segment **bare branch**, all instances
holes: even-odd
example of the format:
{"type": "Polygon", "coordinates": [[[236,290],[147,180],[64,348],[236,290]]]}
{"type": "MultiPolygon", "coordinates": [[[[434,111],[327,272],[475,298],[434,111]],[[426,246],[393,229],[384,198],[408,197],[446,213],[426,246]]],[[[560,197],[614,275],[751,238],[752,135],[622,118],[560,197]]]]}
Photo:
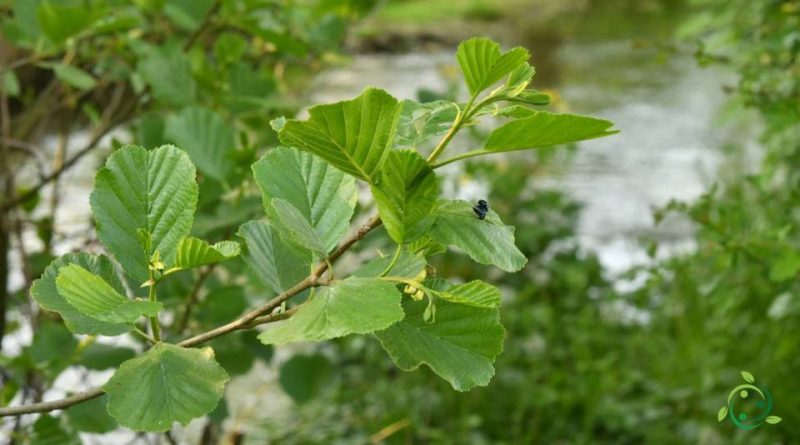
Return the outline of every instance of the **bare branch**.
{"type": "Polygon", "coordinates": [[[113,119],[113,116],[118,107],[125,90],[125,85],[119,85],[115,90],[109,105],[105,110],[100,123],[96,128],[87,144],[60,167],[43,178],[34,187],[4,203],[0,207],[0,212],[5,212],[21,204],[34,196],[43,188],[48,184],[62,175],[65,171],[69,169],[83,157],[97,147],[100,140],[118,124],[122,122],[126,119],[129,112],[131,112],[142,95],[138,95],[131,101],[131,105],[117,119],[113,119]]]}

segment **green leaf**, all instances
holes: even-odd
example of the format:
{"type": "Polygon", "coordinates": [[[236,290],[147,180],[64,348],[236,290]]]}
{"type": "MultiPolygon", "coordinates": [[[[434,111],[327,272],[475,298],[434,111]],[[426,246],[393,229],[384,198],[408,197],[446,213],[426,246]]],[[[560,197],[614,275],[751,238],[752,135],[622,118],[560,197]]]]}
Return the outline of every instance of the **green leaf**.
{"type": "Polygon", "coordinates": [[[536,90],[525,90],[516,96],[509,99],[510,101],[525,104],[527,105],[540,106],[548,105],[551,101],[550,95],[541,92],[536,90]]]}
{"type": "Polygon", "coordinates": [[[97,82],[89,73],[75,66],[63,64],[55,64],[51,66],[57,78],[58,78],[65,83],[81,90],[88,90],[94,88],[97,82]]]}
{"type": "Polygon", "coordinates": [[[782,418],[781,418],[777,416],[769,416],[764,420],[769,424],[776,424],[782,421],[782,418]]]}
{"type": "Polygon", "coordinates": [[[116,421],[106,413],[107,395],[103,396],[84,402],[74,405],[66,410],[65,414],[70,424],[75,430],[84,432],[101,434],[112,431],[118,428],[116,421]]]}
{"type": "Polygon", "coordinates": [[[726,416],[728,412],[728,408],[727,406],[723,406],[718,412],[718,422],[722,422],[726,416]]]}
{"type": "Polygon", "coordinates": [[[521,47],[514,48],[501,55],[500,47],[497,43],[485,38],[472,38],[461,43],[458,48],[456,58],[463,73],[470,92],[473,96],[488,88],[519,67],[528,60],[529,54],[527,50],[521,47]]]}
{"type": "Polygon", "coordinates": [[[218,35],[214,44],[214,57],[222,64],[233,64],[242,58],[245,54],[248,48],[248,43],[238,34],[231,32],[223,32],[218,35]]]}
{"type": "Polygon", "coordinates": [[[495,308],[499,306],[501,297],[501,293],[499,289],[489,284],[479,280],[475,280],[470,282],[450,287],[442,291],[436,292],[437,296],[450,302],[468,305],[483,308],[495,308]]]}
{"type": "Polygon", "coordinates": [[[72,333],[59,323],[51,322],[46,322],[39,325],[34,333],[34,337],[29,350],[29,354],[32,361],[36,364],[47,365],[54,360],[66,358],[68,359],[73,353],[79,344],[72,333]]]}
{"type": "Polygon", "coordinates": [[[77,5],[73,6],[53,4],[48,1],[43,1],[36,12],[37,20],[42,30],[49,38],[53,43],[58,44],[86,29],[93,23],[97,16],[88,5],[77,5]]]}
{"type": "Polygon", "coordinates": [[[131,300],[120,294],[100,277],[77,265],[72,264],[61,268],[56,279],[58,292],[63,295],[66,301],[87,316],[110,323],[131,323],[135,321],[141,316],[156,316],[162,307],[162,303],[143,300],[131,300]]]}
{"type": "Polygon", "coordinates": [[[310,118],[306,121],[288,120],[279,133],[280,140],[284,144],[314,153],[343,171],[370,183],[374,182],[390,149],[396,130],[401,108],[398,101],[383,90],[368,88],[359,96],[352,100],[312,107],[309,111],[310,118]]]}
{"type": "Polygon", "coordinates": [[[65,324],[72,332],[82,334],[115,336],[126,332],[131,328],[124,324],[103,322],[84,315],[67,302],[59,292],[56,285],[56,278],[62,268],[72,264],[77,265],[100,277],[112,286],[116,292],[121,294],[125,293],[125,288],[115,270],[114,265],[110,259],[102,255],[95,256],[85,253],[65,254],[51,263],[39,279],[35,280],[31,288],[31,295],[42,308],[59,313],[64,320],[65,324]]]}
{"type": "Polygon", "coordinates": [[[507,80],[503,90],[505,96],[510,98],[517,97],[523,94],[533,78],[535,74],[535,68],[528,63],[525,62],[512,71],[507,80]]]}
{"type": "Polygon", "coordinates": [[[177,42],[170,42],[161,46],[147,46],[137,66],[137,70],[152,91],[154,96],[158,99],[173,105],[182,106],[192,104],[195,100],[197,87],[193,76],[192,78],[190,61],[177,42]]]}
{"type": "Polygon", "coordinates": [[[159,251],[162,259],[169,264],[174,263],[176,248],[180,240],[189,234],[198,194],[194,166],[184,152],[173,146],[165,145],[150,151],[136,146],[125,146],[111,155],[103,168],[98,171],[90,201],[93,214],[96,221],[98,238],[114,255],[129,277],[138,285],[148,280],[148,264],[153,252],[159,251]],[[146,250],[140,240],[140,230],[148,233],[151,239],[150,248],[146,250]]]}
{"type": "Polygon", "coordinates": [[[286,147],[280,147],[270,151],[252,166],[254,177],[261,191],[265,210],[275,227],[283,232],[287,232],[292,229],[281,224],[280,214],[271,203],[276,198],[283,200],[297,210],[303,219],[314,231],[324,254],[335,248],[348,229],[357,201],[355,180],[317,156],[286,147]]]}
{"type": "Polygon", "coordinates": [[[131,359],[135,356],[135,350],[125,347],[121,347],[95,342],[93,342],[81,350],[80,355],[76,363],[89,369],[94,370],[103,370],[117,367],[124,361],[131,359]]]}
{"type": "Polygon", "coordinates": [[[168,117],[166,125],[166,136],[179,147],[188,153],[191,159],[202,173],[224,184],[232,175],[234,170],[234,163],[230,152],[235,151],[235,130],[220,115],[209,109],[198,107],[189,107],[182,110],[179,114],[168,117]]]}
{"type": "Polygon", "coordinates": [[[299,355],[293,356],[280,367],[279,376],[279,381],[283,389],[296,403],[301,404],[305,403],[313,399],[325,385],[332,375],[333,367],[328,359],[324,356],[320,354],[310,355],[311,356],[299,355]]]}
{"type": "Polygon", "coordinates": [[[224,369],[215,361],[213,350],[209,347],[202,349],[191,349],[163,343],[159,343],[141,356],[125,362],[102,388],[109,396],[107,411],[120,425],[138,431],[167,431],[175,420],[185,426],[193,419],[201,416],[213,410],[223,396],[224,387],[229,378],[224,369]]]}
{"type": "Polygon", "coordinates": [[[274,104],[269,97],[276,89],[275,81],[264,71],[254,68],[243,62],[239,62],[231,67],[228,80],[229,93],[223,96],[228,108],[232,113],[241,113],[250,110],[256,110],[268,108],[274,108],[274,104]]]}
{"type": "Polygon", "coordinates": [[[292,241],[302,248],[308,249],[322,257],[326,257],[328,250],[325,242],[321,236],[299,210],[287,201],[279,198],[275,198],[270,202],[277,216],[276,223],[286,231],[292,241]]]}
{"type": "Polygon", "coordinates": [[[438,195],[436,176],[424,158],[417,151],[407,150],[393,150],[387,158],[385,167],[381,173],[379,182],[371,187],[380,216],[391,238],[399,244],[411,242],[425,235],[434,221],[432,214],[438,195]]]}
{"type": "MultiPolygon", "coordinates": [[[[426,265],[426,261],[424,255],[403,250],[395,265],[388,271],[387,275],[397,277],[413,278],[422,272],[426,265]]],[[[374,278],[379,277],[390,263],[393,256],[387,255],[380,258],[377,258],[363,265],[356,270],[351,275],[355,277],[365,277],[374,278]]]]}
{"type": "Polygon", "coordinates": [[[80,445],[81,442],[77,434],[64,428],[60,419],[47,414],[42,414],[36,421],[33,426],[33,436],[28,445],[80,445]]]}
{"type": "Polygon", "coordinates": [[[330,287],[325,288],[298,307],[297,312],[287,320],[276,324],[259,335],[259,339],[266,344],[283,344],[304,341],[320,341],[355,334],[363,334],[386,328],[404,317],[400,303],[401,295],[394,284],[376,279],[351,277],[330,287]]]}
{"type": "Polygon", "coordinates": [[[199,325],[210,329],[226,323],[242,314],[248,308],[248,303],[244,294],[245,291],[243,286],[235,284],[214,288],[208,292],[202,302],[200,302],[196,312],[195,320],[199,325]]]}
{"type": "MultiPolygon", "coordinates": [[[[217,361],[226,371],[229,375],[234,376],[243,374],[251,369],[255,361],[255,357],[250,351],[244,343],[244,330],[215,338],[209,344],[215,351],[217,361]]],[[[267,349],[269,348],[259,343],[260,348],[267,349]]]]}
{"type": "Polygon", "coordinates": [[[455,103],[448,101],[440,101],[421,103],[405,99],[402,103],[402,109],[394,142],[395,147],[402,148],[411,148],[415,149],[433,137],[446,133],[455,119],[458,109],[455,103]]]}
{"type": "Polygon", "coordinates": [[[609,121],[586,116],[567,114],[556,114],[542,111],[538,111],[528,117],[511,121],[494,130],[490,135],[485,145],[485,150],[489,152],[499,152],[539,148],[601,137],[617,133],[619,131],[611,129],[613,123],[609,121]]]}
{"type": "Polygon", "coordinates": [[[426,302],[407,299],[402,303],[406,314],[405,319],[385,330],[375,333],[382,345],[400,369],[411,371],[423,364],[427,365],[438,375],[449,382],[457,391],[465,391],[477,386],[486,386],[494,374],[493,361],[502,352],[504,333],[497,309],[487,309],[452,303],[442,300],[436,302],[436,315],[435,322],[429,323],[423,320],[423,313],[427,306],[426,302]]]}
{"type": "Polygon", "coordinates": [[[514,272],[520,270],[528,261],[514,244],[514,228],[503,223],[495,212],[490,211],[483,221],[474,216],[471,204],[464,201],[440,201],[439,207],[436,211],[436,220],[429,235],[436,241],[444,245],[453,245],[464,251],[474,260],[482,264],[492,264],[508,272],[514,272]]]}
{"type": "Polygon", "coordinates": [[[210,246],[206,241],[192,237],[185,237],[179,242],[176,251],[175,263],[173,269],[166,270],[165,274],[177,270],[187,269],[220,262],[238,256],[240,252],[240,247],[238,243],[233,241],[222,241],[210,246]]]}
{"type": "Polygon", "coordinates": [[[792,249],[786,248],[788,249],[783,249],[773,261],[770,268],[769,279],[773,281],[784,281],[796,277],[800,268],[800,255],[792,249]]]}
{"type": "Polygon", "coordinates": [[[312,265],[312,257],[310,253],[282,240],[275,229],[268,222],[256,221],[250,221],[240,227],[237,235],[243,239],[242,252],[242,257],[247,265],[253,270],[261,281],[277,294],[290,288],[308,275],[312,265]]]}
{"type": "Polygon", "coordinates": [[[7,69],[9,70],[3,70],[3,89],[9,97],[17,97],[20,92],[20,86],[18,78],[13,70],[7,69]]]}
{"type": "Polygon", "coordinates": [[[213,5],[214,0],[171,0],[165,3],[163,11],[166,16],[176,24],[182,28],[189,31],[193,30],[199,27],[213,5]]]}
{"type": "Polygon", "coordinates": [[[741,375],[746,382],[751,383],[751,384],[755,382],[755,379],[753,375],[749,372],[745,371],[741,371],[741,375]]]}

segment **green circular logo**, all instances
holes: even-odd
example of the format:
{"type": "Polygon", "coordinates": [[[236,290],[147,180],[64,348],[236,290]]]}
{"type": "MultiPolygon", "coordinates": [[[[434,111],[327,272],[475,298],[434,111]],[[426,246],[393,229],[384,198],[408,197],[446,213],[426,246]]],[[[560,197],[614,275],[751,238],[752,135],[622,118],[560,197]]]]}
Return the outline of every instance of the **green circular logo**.
{"type": "Polygon", "coordinates": [[[730,391],[727,400],[727,404],[718,411],[718,421],[722,421],[727,417],[737,427],[743,430],[753,430],[764,423],[775,424],[781,421],[780,417],[770,415],[773,407],[773,400],[771,394],[766,388],[756,385],[754,376],[745,370],[741,374],[746,383],[737,386],[730,391]]]}

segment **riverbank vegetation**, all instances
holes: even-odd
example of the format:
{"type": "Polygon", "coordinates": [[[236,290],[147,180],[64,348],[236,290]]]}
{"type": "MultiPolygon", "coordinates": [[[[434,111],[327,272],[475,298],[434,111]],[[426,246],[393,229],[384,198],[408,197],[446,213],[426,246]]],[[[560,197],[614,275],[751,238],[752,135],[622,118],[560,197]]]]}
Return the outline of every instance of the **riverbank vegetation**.
{"type": "MultiPolygon", "coordinates": [[[[800,236],[797,226],[800,183],[800,0],[593,1],[365,1],[283,2],[240,1],[89,1],[0,2],[3,15],[2,106],[2,271],[0,410],[9,443],[340,443],[518,444],[523,443],[792,443],[800,434],[798,355],[800,236]],[[702,195],[654,208],[652,234],[674,219],[689,225],[689,249],[675,250],[670,239],[647,235],[636,241],[644,257],[623,273],[612,272],[580,239],[582,205],[565,190],[540,185],[552,172],[569,168],[565,145],[576,151],[616,131],[609,120],[549,112],[581,112],[555,91],[562,41],[630,41],[629,52],[648,50],[656,62],[691,54],[693,63],[729,75],[721,85],[728,100],[717,116],[696,117],[757,129],[755,140],[726,138],[720,162],[702,195]],[[416,102],[376,89],[334,104],[312,104],[314,75],[347,52],[404,52],[452,47],[453,88],[421,91],[416,102]],[[741,382],[744,370],[772,395],[772,405],[736,404],[736,415],[779,419],[743,430],[728,420],[728,393],[741,382]],[[488,201],[489,213],[457,199],[460,187],[478,187],[488,201]],[[68,196],[64,190],[74,180],[86,183],[84,196],[68,196]],[[76,202],[86,202],[76,224],[63,217],[76,202]],[[542,75],[533,74],[539,53],[530,47],[544,47],[542,75]],[[460,41],[483,33],[499,38],[503,46],[483,38],[460,41]]],[[[614,84],[605,100],[624,104],[627,93],[614,84]]]]}

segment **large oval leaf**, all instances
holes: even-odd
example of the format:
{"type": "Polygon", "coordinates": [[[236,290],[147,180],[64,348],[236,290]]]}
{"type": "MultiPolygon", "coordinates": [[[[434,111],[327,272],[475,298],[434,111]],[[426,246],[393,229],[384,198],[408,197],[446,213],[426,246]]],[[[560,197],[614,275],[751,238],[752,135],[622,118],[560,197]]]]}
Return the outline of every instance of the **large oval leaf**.
{"type": "Polygon", "coordinates": [[[409,372],[424,363],[459,391],[465,391],[477,386],[486,386],[494,374],[493,361],[502,351],[504,330],[499,321],[499,314],[497,309],[480,308],[438,300],[435,320],[432,324],[424,321],[423,316],[427,302],[407,299],[403,302],[406,318],[386,330],[374,333],[398,367],[409,372]]]}
{"type": "Polygon", "coordinates": [[[482,264],[492,264],[508,272],[514,272],[520,270],[528,261],[515,245],[514,240],[514,228],[503,223],[494,211],[490,211],[483,221],[474,216],[471,205],[464,201],[441,201],[436,212],[436,220],[430,232],[432,238],[441,244],[456,246],[465,252],[474,260],[482,264]]]}
{"type": "Polygon", "coordinates": [[[111,155],[105,165],[96,175],[94,188],[90,200],[93,214],[96,221],[98,237],[123,267],[126,275],[138,284],[148,280],[148,260],[157,249],[168,264],[173,262],[178,241],[189,234],[197,200],[198,188],[195,179],[195,168],[186,153],[173,146],[165,145],[151,151],[135,146],[125,146],[111,155]],[[141,239],[140,230],[149,233],[150,247],[146,250],[141,239]]]}
{"type": "Polygon", "coordinates": [[[311,152],[321,157],[343,171],[368,182],[372,183],[381,167],[393,141],[401,109],[399,102],[385,91],[369,87],[359,96],[352,100],[313,107],[309,109],[309,119],[305,121],[288,120],[278,134],[284,144],[311,152]]]}
{"type": "Polygon", "coordinates": [[[223,396],[224,387],[229,378],[224,369],[215,361],[213,350],[209,347],[202,349],[189,349],[170,344],[160,343],[141,356],[124,362],[102,389],[108,394],[107,412],[121,425],[137,431],[167,431],[176,420],[185,426],[193,419],[212,411],[223,396]]]}
{"type": "Polygon", "coordinates": [[[362,334],[384,329],[403,318],[403,311],[400,305],[401,295],[394,284],[377,279],[365,278],[349,278],[331,287],[327,287],[298,307],[297,312],[287,320],[276,324],[259,335],[259,339],[266,344],[283,344],[302,341],[320,341],[355,334],[362,334]]]}
{"type": "Polygon", "coordinates": [[[31,295],[42,308],[59,313],[64,320],[65,325],[74,333],[82,334],[115,336],[127,332],[131,327],[121,323],[108,323],[90,317],[80,312],[65,300],[57,289],[56,278],[63,267],[73,264],[77,265],[100,277],[116,291],[121,294],[125,294],[125,288],[115,270],[114,265],[110,259],[102,255],[97,256],[86,253],[76,253],[64,255],[52,262],[39,279],[35,280],[31,288],[31,295]]]}
{"type": "MultiPolygon", "coordinates": [[[[265,210],[274,225],[280,222],[272,200],[278,198],[294,207],[317,235],[325,252],[335,248],[348,229],[350,220],[353,214],[357,199],[355,181],[352,177],[333,167],[326,161],[309,153],[285,147],[280,147],[270,151],[252,166],[253,174],[262,194],[265,210]]],[[[275,227],[283,230],[287,227],[275,227]]]]}

